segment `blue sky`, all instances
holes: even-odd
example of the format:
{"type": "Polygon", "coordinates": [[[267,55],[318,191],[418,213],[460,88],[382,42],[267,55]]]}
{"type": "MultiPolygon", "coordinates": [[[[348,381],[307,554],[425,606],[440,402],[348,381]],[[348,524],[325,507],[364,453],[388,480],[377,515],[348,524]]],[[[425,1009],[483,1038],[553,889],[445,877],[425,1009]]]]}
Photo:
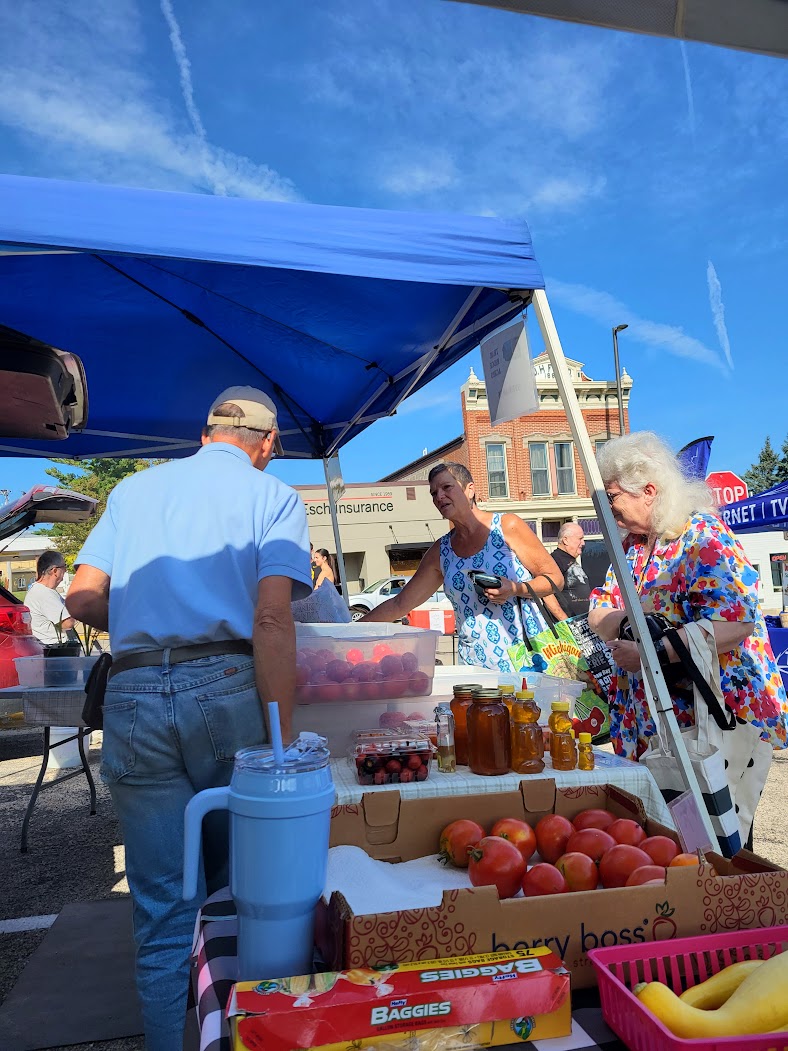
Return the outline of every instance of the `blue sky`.
{"type": "MultiPolygon", "coordinates": [[[[524,216],[529,222],[565,351],[596,377],[612,376],[611,326],[629,323],[620,338],[621,360],[633,378],[632,426],[659,430],[677,447],[699,435],[716,434],[711,468],[746,470],[769,433],[778,447],[788,431],[784,384],[785,329],[779,306],[788,284],[788,62],[780,59],[566,24],[440,0],[198,0],[0,0],[0,169],[9,173],[318,203],[524,216]]],[[[461,432],[459,388],[479,356],[471,355],[349,445],[341,456],[346,479],[372,481],[461,432]]],[[[17,492],[43,479],[43,461],[0,460],[0,487],[17,492]]],[[[292,483],[323,480],[320,464],[278,464],[275,472],[292,483]]]]}

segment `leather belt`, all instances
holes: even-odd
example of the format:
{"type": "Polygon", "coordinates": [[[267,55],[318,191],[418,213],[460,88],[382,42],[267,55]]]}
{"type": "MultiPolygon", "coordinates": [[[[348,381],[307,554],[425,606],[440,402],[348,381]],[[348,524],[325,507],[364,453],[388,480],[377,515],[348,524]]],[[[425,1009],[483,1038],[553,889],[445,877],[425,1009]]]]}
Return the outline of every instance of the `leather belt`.
{"type": "MultiPolygon", "coordinates": [[[[176,664],[216,655],[236,654],[253,655],[253,646],[248,640],[226,640],[215,642],[169,648],[169,664],[176,664]]],[[[155,667],[162,664],[167,650],[161,649],[127,654],[114,659],[108,677],[113,677],[123,671],[144,667],[155,667]]]]}

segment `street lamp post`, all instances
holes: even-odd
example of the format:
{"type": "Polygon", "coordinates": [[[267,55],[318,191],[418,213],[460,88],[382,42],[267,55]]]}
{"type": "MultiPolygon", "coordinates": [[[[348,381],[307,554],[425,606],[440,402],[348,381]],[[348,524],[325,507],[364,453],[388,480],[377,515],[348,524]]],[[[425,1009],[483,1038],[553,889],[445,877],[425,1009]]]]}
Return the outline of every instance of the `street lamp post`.
{"type": "Polygon", "coordinates": [[[619,431],[620,436],[624,434],[624,419],[623,396],[622,384],[618,348],[618,333],[628,328],[628,324],[622,324],[612,328],[615,371],[618,403],[619,431]]]}

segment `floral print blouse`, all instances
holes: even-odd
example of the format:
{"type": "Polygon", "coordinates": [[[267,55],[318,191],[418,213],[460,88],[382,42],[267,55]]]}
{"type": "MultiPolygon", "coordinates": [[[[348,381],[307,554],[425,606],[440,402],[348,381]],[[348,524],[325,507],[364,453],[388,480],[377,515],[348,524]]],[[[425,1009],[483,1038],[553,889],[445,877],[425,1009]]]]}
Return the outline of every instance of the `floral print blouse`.
{"type": "MultiPolygon", "coordinates": [[[[786,724],[788,704],[756,593],[758,577],[735,536],[719,518],[711,513],[694,513],[677,540],[658,540],[651,555],[643,537],[627,537],[627,559],[640,592],[643,611],[660,613],[677,627],[691,620],[722,620],[755,623],[754,633],[730,652],[719,654],[722,693],[726,703],[739,719],[747,720],[761,730],[761,738],[777,748],[786,748],[786,724]]],[[[618,670],[610,685],[611,738],[617,754],[636,760],[645,750],[656,729],[649,714],[641,675],[618,670]]],[[[604,586],[591,592],[590,607],[624,609],[623,599],[611,565],[604,586]]],[[[693,725],[694,713],[690,692],[687,698],[673,694],[674,709],[681,728],[693,725]]]]}

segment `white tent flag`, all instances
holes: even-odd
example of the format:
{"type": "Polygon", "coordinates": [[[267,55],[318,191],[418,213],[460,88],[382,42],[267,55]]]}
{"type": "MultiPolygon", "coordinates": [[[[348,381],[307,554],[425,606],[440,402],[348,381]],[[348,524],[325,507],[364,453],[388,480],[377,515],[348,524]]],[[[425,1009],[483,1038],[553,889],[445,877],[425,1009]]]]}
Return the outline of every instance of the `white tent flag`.
{"type": "Polygon", "coordinates": [[[521,320],[497,330],[481,342],[480,347],[491,422],[493,426],[510,421],[533,412],[538,408],[538,396],[525,323],[521,320]]]}

